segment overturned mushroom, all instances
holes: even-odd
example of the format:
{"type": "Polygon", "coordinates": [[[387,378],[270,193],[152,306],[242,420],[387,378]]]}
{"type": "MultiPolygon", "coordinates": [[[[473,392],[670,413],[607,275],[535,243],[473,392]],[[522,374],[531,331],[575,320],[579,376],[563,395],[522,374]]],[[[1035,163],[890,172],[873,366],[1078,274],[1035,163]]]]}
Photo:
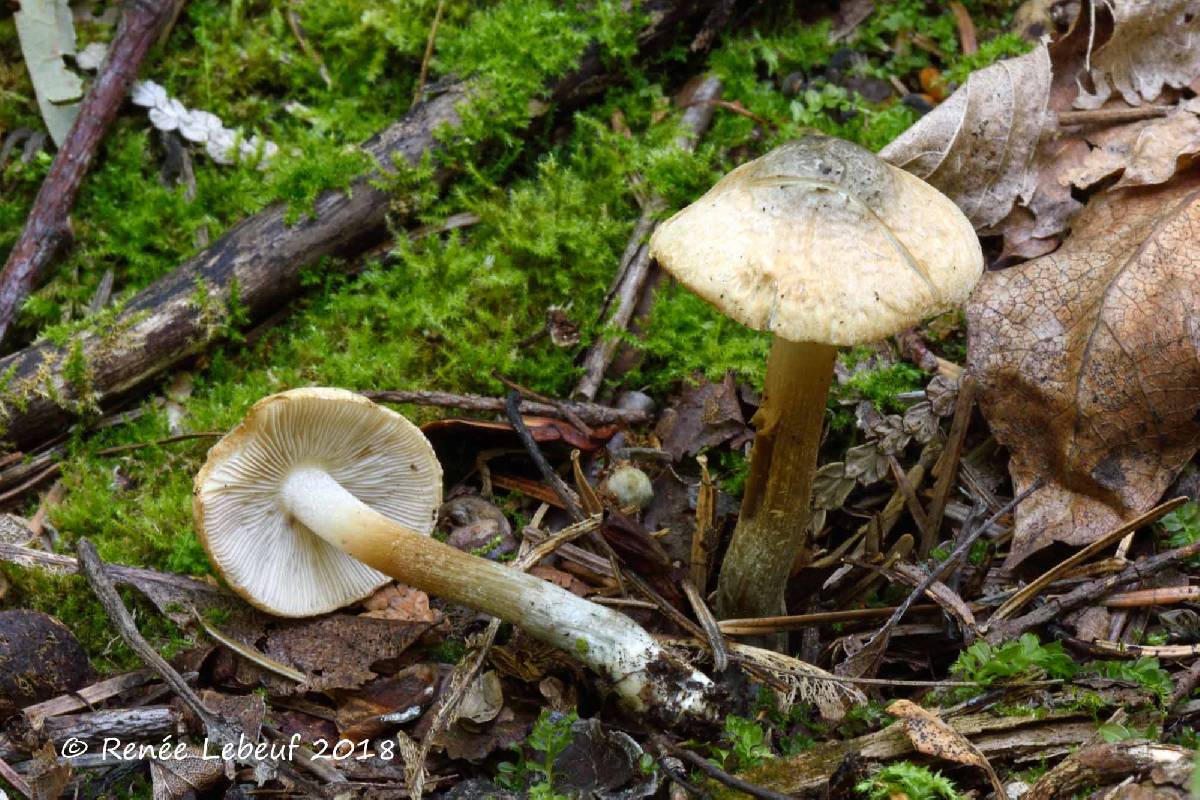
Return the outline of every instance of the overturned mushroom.
{"type": "Polygon", "coordinates": [[[429,537],[441,496],[441,468],[426,438],[410,421],[353,393],[337,389],[311,388],[288,391],[259,400],[239,426],[213,447],[194,484],[194,515],[198,535],[215,566],[237,592],[262,610],[286,617],[324,613],[362,598],[391,578],[519,626],[536,638],[566,651],[608,679],[628,706],[691,716],[707,716],[710,680],[672,658],[651,635],[625,615],[583,599],[548,582],[450,547],[429,537]]]}
{"type": "Polygon", "coordinates": [[[757,617],[783,613],[783,590],[796,556],[804,549],[811,489],[837,347],[878,340],[964,301],[982,271],[981,247],[968,220],[950,200],[916,177],[883,162],[861,147],[836,139],[814,136],[791,142],[730,172],[701,198],[658,227],[651,241],[651,255],[682,283],[742,325],[774,333],[761,406],[754,420],[757,432],[739,520],[719,576],[717,609],[722,616],[757,617]]]}

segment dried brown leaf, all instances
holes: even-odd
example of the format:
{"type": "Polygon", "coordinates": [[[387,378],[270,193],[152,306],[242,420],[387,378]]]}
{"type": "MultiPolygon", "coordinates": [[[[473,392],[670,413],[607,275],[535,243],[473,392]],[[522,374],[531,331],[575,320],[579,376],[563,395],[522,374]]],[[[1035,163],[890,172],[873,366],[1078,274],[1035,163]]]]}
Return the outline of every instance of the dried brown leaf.
{"type": "Polygon", "coordinates": [[[1007,797],[1003,786],[984,754],[962,734],[951,727],[932,712],[908,700],[897,700],[887,707],[887,711],[898,719],[916,750],[926,755],[960,764],[980,767],[987,773],[998,798],[1007,797]]]}
{"type": "Polygon", "coordinates": [[[269,656],[301,670],[310,676],[310,688],[317,690],[337,688],[355,688],[377,676],[371,668],[374,663],[398,657],[431,626],[426,622],[406,622],[340,614],[336,614],[285,626],[269,633],[265,650],[269,656]]]}
{"type": "Polygon", "coordinates": [[[395,675],[375,680],[353,692],[340,694],[336,715],[336,721],[342,738],[358,741],[378,736],[397,724],[380,719],[385,715],[409,712],[413,709],[424,709],[433,702],[439,674],[436,664],[422,662],[405,668],[395,675]]]}
{"type": "Polygon", "coordinates": [[[703,449],[719,445],[746,433],[748,429],[737,396],[737,391],[731,375],[727,375],[720,383],[701,382],[687,389],[663,412],[655,431],[665,448],[677,462],[685,455],[694,456],[703,449]]]}
{"type": "Polygon", "coordinates": [[[1085,156],[1059,168],[1059,179],[1081,189],[1087,189],[1113,176],[1121,176],[1114,188],[1164,183],[1193,162],[1190,157],[1200,151],[1200,119],[1196,117],[1197,103],[1192,99],[1173,109],[1165,117],[1143,120],[1122,125],[1105,127],[1088,135],[1088,140],[1092,147],[1085,156]]]}
{"type": "Polygon", "coordinates": [[[996,437],[1011,452],[1010,471],[1018,493],[1041,477],[1047,483],[1017,507],[1015,532],[1007,566],[1012,567],[1053,541],[1082,546],[1152,506],[1200,444],[1200,425],[1195,418],[1200,402],[1200,365],[1196,350],[1200,327],[1196,312],[1200,283],[1191,260],[1200,218],[1200,174],[1161,188],[1120,190],[1095,197],[1076,222],[1072,235],[1058,252],[1010,269],[986,274],[968,304],[969,362],[980,382],[980,405],[996,437]]]}
{"type": "Polygon", "coordinates": [[[440,610],[431,608],[428,594],[418,589],[404,585],[393,583],[385,586],[363,601],[363,606],[367,609],[361,616],[372,618],[392,620],[404,622],[423,622],[435,625],[443,622],[444,616],[440,610]]]}
{"type": "Polygon", "coordinates": [[[1114,29],[1107,41],[1090,56],[1090,75],[1095,92],[1081,91],[1075,102],[1077,108],[1093,109],[1103,105],[1115,89],[1129,105],[1135,106],[1158,97],[1165,87],[1184,88],[1200,75],[1200,4],[1193,0],[1105,0],[1103,4],[1113,15],[1114,29]]]}
{"type": "Polygon", "coordinates": [[[929,182],[955,201],[977,228],[989,227],[1006,217],[1016,200],[1029,201],[1038,178],[1032,167],[1035,152],[1049,121],[1048,110],[1051,82],[1051,64],[1048,50],[1043,44],[1025,56],[1004,60],[973,73],[963,87],[881,151],[879,156],[929,182]]]}
{"type": "Polygon", "coordinates": [[[150,762],[150,772],[152,780],[152,796],[154,800],[181,800],[188,797],[194,797],[199,793],[212,788],[225,777],[224,770],[224,762],[220,759],[214,759],[211,754],[206,755],[202,749],[193,745],[186,745],[184,750],[176,754],[173,750],[171,759],[155,759],[150,762]]]}

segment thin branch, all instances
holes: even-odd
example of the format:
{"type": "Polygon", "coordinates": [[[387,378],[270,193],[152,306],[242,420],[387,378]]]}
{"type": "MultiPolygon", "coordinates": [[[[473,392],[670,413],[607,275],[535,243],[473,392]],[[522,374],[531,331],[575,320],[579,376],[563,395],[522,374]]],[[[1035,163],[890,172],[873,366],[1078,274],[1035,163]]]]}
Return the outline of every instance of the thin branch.
{"type": "MultiPolygon", "coordinates": [[[[245,733],[236,726],[207,708],[193,689],[185,680],[140,634],[132,617],[122,601],[93,544],[86,538],[80,538],[76,548],[79,567],[122,639],[148,667],[161,677],[171,690],[202,722],[210,739],[222,745],[238,743],[245,733]]],[[[320,788],[301,775],[285,762],[278,762],[267,758],[246,760],[238,759],[251,766],[260,763],[285,776],[305,791],[315,796],[320,794],[320,788]]]]}
{"type": "MultiPolygon", "coordinates": [[[[651,196],[645,202],[642,213],[627,244],[618,272],[617,280],[600,314],[608,314],[603,327],[608,330],[624,330],[628,328],[652,270],[648,241],[658,225],[658,217],[665,209],[665,202],[659,196],[651,196]],[[609,314],[607,306],[613,297],[617,302],[609,314]]],[[[712,117],[711,108],[701,103],[719,97],[722,87],[720,80],[711,76],[707,76],[685,90],[692,104],[681,119],[685,134],[675,142],[680,149],[691,152],[708,127],[712,117]]],[[[572,395],[594,400],[621,342],[618,336],[602,335],[590,348],[582,363],[583,374],[572,395]]]]}
{"type": "Polygon", "coordinates": [[[663,737],[657,734],[651,736],[658,747],[671,753],[714,780],[726,786],[761,800],[794,800],[789,796],[748,782],[726,772],[692,751],[672,744],[663,737]]]}
{"type": "Polygon", "coordinates": [[[571,490],[548,462],[524,421],[520,413],[521,395],[516,390],[509,392],[505,405],[506,416],[530,458],[538,469],[543,479],[554,491],[573,520],[577,522],[584,520],[586,517],[571,490]]]}
{"type": "Polygon", "coordinates": [[[325,84],[327,89],[333,89],[333,83],[329,72],[319,53],[311,44],[306,37],[298,14],[293,3],[289,2],[286,13],[287,21],[294,37],[307,57],[316,64],[319,76],[325,84]]]}
{"type": "Polygon", "coordinates": [[[420,101],[426,82],[429,68],[433,55],[437,32],[444,12],[445,0],[438,0],[423,56],[414,90],[411,106],[415,106],[420,101]]]}
{"type": "MultiPolygon", "coordinates": [[[[955,482],[966,434],[974,407],[977,384],[973,376],[967,373],[960,379],[957,403],[946,446],[934,469],[936,477],[933,494],[928,511],[928,524],[932,535],[936,537],[942,526],[946,505],[955,482]]],[[[935,542],[926,543],[923,537],[919,554],[923,558],[927,557],[935,542]]]]}
{"type": "Polygon", "coordinates": [[[1081,585],[1066,595],[1050,599],[1042,606],[1019,618],[1002,621],[996,625],[989,624],[985,639],[990,643],[994,644],[1012,639],[1030,629],[1047,623],[1087,604],[1121,586],[1149,577],[1167,567],[1200,553],[1200,541],[1147,558],[1131,565],[1120,573],[1081,585]]]}
{"type": "Polygon", "coordinates": [[[1174,107],[1170,106],[1144,106],[1132,108],[1101,109],[1061,112],[1057,116],[1059,127],[1066,127],[1092,125],[1102,125],[1122,123],[1166,116],[1174,107]]]}
{"type": "MultiPolygon", "coordinates": [[[[592,426],[615,424],[637,425],[650,422],[650,415],[643,411],[618,409],[592,403],[563,401],[559,404],[540,403],[522,399],[519,404],[519,413],[565,419],[564,409],[568,409],[577,417],[592,426]]],[[[506,399],[469,394],[459,394],[436,391],[389,391],[364,391],[362,395],[376,402],[448,407],[471,411],[505,413],[506,399]]]]}
{"type": "Polygon", "coordinates": [[[25,797],[32,799],[34,796],[32,789],[26,780],[9,765],[4,759],[0,758],[0,776],[25,797]]]}
{"type": "MultiPolygon", "coordinates": [[[[862,656],[859,666],[865,663],[858,676],[874,673],[877,668],[895,627],[908,609],[936,583],[955,570],[974,544],[990,527],[993,522],[1012,510],[1041,486],[1040,479],[999,510],[986,522],[965,535],[961,536],[961,540],[943,563],[933,570],[916,586],[879,630],[859,651],[862,656]]],[[[856,659],[850,657],[842,664],[852,664],[856,659]]]]}
{"type": "Polygon", "coordinates": [[[56,255],[71,237],[69,214],[84,177],[87,173],[109,126],[117,114],[148,52],[160,33],[172,20],[177,3],[172,0],[137,0],[125,4],[120,25],[97,75],[80,107],[78,115],[43,181],[20,236],[12,248],[0,276],[0,341],[4,340],[26,298],[42,280],[56,255]]]}

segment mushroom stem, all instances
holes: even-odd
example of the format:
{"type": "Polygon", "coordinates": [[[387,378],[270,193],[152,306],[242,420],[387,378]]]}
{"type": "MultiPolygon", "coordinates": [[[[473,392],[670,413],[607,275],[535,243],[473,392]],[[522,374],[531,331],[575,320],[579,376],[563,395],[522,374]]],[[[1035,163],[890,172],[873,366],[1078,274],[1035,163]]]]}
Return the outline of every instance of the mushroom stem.
{"type": "Polygon", "coordinates": [[[784,613],[784,589],[797,555],[806,544],[806,530],[810,515],[811,493],[825,415],[826,401],[838,348],[825,344],[789,341],[775,336],[769,356],[761,405],[752,421],[756,429],[749,471],[737,525],[720,571],[716,607],[721,618],[777,616],[784,613]]]}
{"type": "Polygon", "coordinates": [[[281,495],[285,509],[318,536],[344,552],[398,581],[518,626],[537,639],[564,650],[610,681],[627,705],[638,711],[651,706],[672,713],[704,718],[714,713],[706,697],[713,688],[709,678],[672,658],[650,634],[625,615],[586,600],[551,583],[461,551],[392,520],[361,502],[323,469],[309,466],[293,469],[283,483],[281,495]]]}

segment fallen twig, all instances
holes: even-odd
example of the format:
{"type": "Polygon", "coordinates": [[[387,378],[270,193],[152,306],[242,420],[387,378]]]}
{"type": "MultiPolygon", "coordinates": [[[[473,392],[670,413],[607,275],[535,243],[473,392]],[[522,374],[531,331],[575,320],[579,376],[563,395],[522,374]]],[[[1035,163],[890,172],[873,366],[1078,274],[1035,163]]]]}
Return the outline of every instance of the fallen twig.
{"type": "Polygon", "coordinates": [[[574,494],[549,463],[534,439],[520,413],[521,395],[515,390],[510,392],[506,400],[505,409],[508,420],[529,456],[541,474],[544,481],[554,490],[573,521],[583,521],[586,517],[574,494]]]}
{"type": "Polygon", "coordinates": [[[1103,600],[1106,607],[1127,608],[1171,604],[1194,601],[1200,599],[1200,586],[1189,586],[1164,587],[1131,591],[1111,594],[1103,600]]]}
{"type": "Polygon", "coordinates": [[[1058,113],[1057,118],[1059,127],[1115,124],[1167,116],[1174,106],[1142,106],[1131,108],[1105,108],[1090,110],[1070,111],[1058,113]]]}
{"type": "Polygon", "coordinates": [[[987,521],[962,537],[954,549],[943,563],[930,571],[929,575],[917,586],[910,593],[875,635],[854,655],[838,665],[837,673],[855,677],[872,676],[877,669],[895,627],[911,605],[928,591],[933,584],[957,569],[960,562],[966,557],[974,543],[990,526],[994,520],[1009,512],[1041,486],[1040,480],[1012,500],[987,521]]]}
{"type": "MultiPolygon", "coordinates": [[[[147,666],[161,678],[202,723],[209,738],[223,746],[227,744],[237,745],[245,738],[244,731],[207,708],[193,689],[184,679],[140,634],[132,617],[124,605],[93,544],[86,538],[81,538],[77,545],[78,563],[91,588],[123,640],[147,666]]],[[[252,755],[248,757],[238,756],[239,762],[251,766],[264,765],[276,773],[284,775],[298,787],[314,796],[320,794],[320,788],[298,773],[291,765],[268,758],[257,758],[252,755]]]]}
{"type": "Polygon", "coordinates": [[[444,12],[445,0],[438,0],[434,16],[427,39],[426,45],[413,92],[412,106],[416,105],[421,100],[428,74],[429,65],[432,59],[437,32],[444,12]]]}
{"type": "MultiPolygon", "coordinates": [[[[947,444],[933,470],[936,480],[928,511],[929,538],[934,538],[941,529],[946,505],[955,482],[966,434],[974,406],[977,383],[971,374],[964,374],[959,381],[959,390],[955,412],[948,437],[947,444]]],[[[922,558],[927,557],[936,541],[929,541],[923,536],[918,553],[922,558]]]]}
{"type": "Polygon", "coordinates": [[[31,800],[34,796],[30,786],[21,775],[14,770],[6,761],[0,758],[0,776],[25,797],[31,800]]]}
{"type": "Polygon", "coordinates": [[[1052,598],[1040,607],[1021,617],[988,624],[985,639],[993,645],[1015,638],[1029,629],[1045,624],[1091,602],[1118,587],[1147,578],[1171,565],[1200,553],[1200,540],[1186,546],[1148,557],[1132,564],[1123,571],[1082,585],[1065,595],[1052,598]]]}
{"type": "MultiPolygon", "coordinates": [[[[521,399],[517,410],[522,414],[551,417],[565,419],[564,409],[568,409],[587,424],[594,426],[614,424],[644,424],[650,421],[650,416],[644,411],[619,409],[592,403],[564,401],[560,404],[550,404],[521,399]]],[[[367,391],[360,393],[375,402],[449,407],[472,411],[504,413],[506,400],[502,399],[470,394],[461,394],[433,391],[390,391],[367,391]]]]}
{"type": "Polygon", "coordinates": [[[5,339],[23,302],[43,277],[55,256],[70,237],[69,213],[84,177],[87,173],[108,127],[117,114],[146,55],[160,33],[173,18],[177,3],[173,0],[140,0],[125,4],[121,22],[97,75],[80,107],[78,115],[41,185],[21,234],[12,248],[0,276],[0,342],[5,339]]]}
{"type": "MultiPolygon", "coordinates": [[[[643,210],[626,247],[617,275],[617,279],[601,313],[609,312],[603,327],[610,330],[625,330],[629,325],[651,270],[648,241],[658,224],[658,218],[666,207],[661,197],[652,196],[643,204],[643,210]],[[607,306],[614,297],[617,304],[608,312],[607,306]]],[[[680,120],[685,133],[675,141],[680,149],[690,152],[707,129],[712,117],[712,108],[703,102],[719,97],[722,88],[720,80],[712,76],[706,76],[697,83],[691,84],[684,91],[690,104],[680,120]]],[[[590,348],[583,360],[583,374],[572,395],[593,400],[603,381],[604,376],[618,349],[620,338],[603,334],[590,348]]]]}
{"type": "Polygon", "coordinates": [[[32,730],[39,730],[44,720],[49,717],[81,710],[124,691],[143,685],[154,679],[154,673],[146,669],[140,669],[135,671],[121,674],[90,685],[73,692],[55,697],[37,704],[25,707],[22,713],[32,730]]]}
{"type": "Polygon", "coordinates": [[[316,64],[319,74],[327,89],[333,89],[333,83],[329,71],[320,55],[308,40],[304,33],[300,18],[293,2],[287,3],[286,18],[294,37],[305,55],[316,64]]]}
{"type": "MultiPolygon", "coordinates": [[[[722,620],[718,624],[722,632],[727,635],[756,635],[802,629],[821,624],[832,625],[890,616],[896,611],[898,607],[873,607],[856,609],[832,611],[773,617],[733,619],[722,620]]],[[[910,605],[906,613],[927,613],[940,611],[940,607],[935,604],[910,605]]]]}
{"type": "Polygon", "coordinates": [[[999,621],[1008,619],[1030,602],[1052,582],[1074,567],[1086,561],[1121,540],[1128,534],[1155,521],[1187,501],[1187,497],[1178,497],[1158,505],[1145,513],[1121,525],[1057,564],[1022,588],[1000,606],[991,616],[988,622],[989,626],[999,621]]]}
{"type": "Polygon", "coordinates": [[[789,796],[757,785],[727,773],[708,760],[690,750],[674,745],[660,735],[653,735],[653,739],[658,747],[671,753],[714,780],[731,788],[762,800],[793,800],[789,796]]]}

